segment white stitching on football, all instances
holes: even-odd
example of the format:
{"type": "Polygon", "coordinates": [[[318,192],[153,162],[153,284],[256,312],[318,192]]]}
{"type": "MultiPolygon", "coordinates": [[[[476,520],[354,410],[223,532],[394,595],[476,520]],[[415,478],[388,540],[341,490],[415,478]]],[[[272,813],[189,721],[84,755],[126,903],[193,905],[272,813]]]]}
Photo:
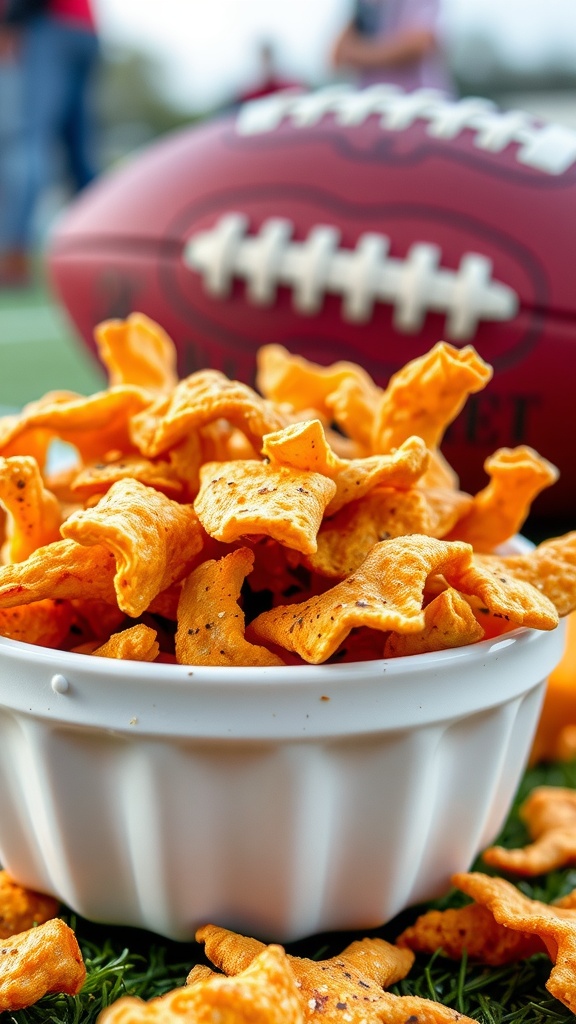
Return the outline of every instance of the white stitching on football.
{"type": "Polygon", "coordinates": [[[294,308],[304,316],[319,313],[326,292],[342,296],[342,316],[349,321],[364,322],[370,319],[375,301],[394,306],[394,324],[398,330],[411,334],[420,329],[428,311],[446,313],[446,337],[453,341],[466,341],[474,336],[480,320],[509,320],[517,314],[518,297],[510,287],[491,278],[492,262],[485,255],[465,252],[457,270],[441,266],[441,249],[425,241],[412,244],[405,259],[389,256],[390,239],[383,234],[365,233],[360,236],[354,249],[340,247],[340,231],[332,225],[315,225],[303,241],[292,241],[293,225],[289,219],[273,218],[265,220],[257,234],[249,235],[249,220],[243,213],[231,212],[222,216],[211,230],[197,232],[186,242],[183,257],[188,268],[202,275],[205,289],[217,298],[229,295],[234,280],[244,280],[248,300],[257,306],[274,303],[278,286],[292,289],[294,308]]]}
{"type": "Polygon", "coordinates": [[[298,129],[315,125],[326,115],[333,114],[338,123],[350,126],[362,124],[368,116],[380,114],[382,128],[389,131],[403,131],[419,120],[427,123],[426,131],[429,136],[439,139],[452,139],[465,129],[475,131],[474,143],[478,148],[492,152],[500,152],[513,143],[519,144],[516,156],[520,163],[551,175],[563,174],[576,160],[576,131],[560,125],[538,123],[522,111],[501,111],[489,100],[473,97],[455,101],[448,99],[436,90],[422,89],[407,93],[392,85],[383,84],[357,90],[345,85],[329,87],[310,94],[300,94],[288,91],[245,104],[238,113],[236,128],[239,135],[255,135],[275,130],[285,119],[298,129]]]}

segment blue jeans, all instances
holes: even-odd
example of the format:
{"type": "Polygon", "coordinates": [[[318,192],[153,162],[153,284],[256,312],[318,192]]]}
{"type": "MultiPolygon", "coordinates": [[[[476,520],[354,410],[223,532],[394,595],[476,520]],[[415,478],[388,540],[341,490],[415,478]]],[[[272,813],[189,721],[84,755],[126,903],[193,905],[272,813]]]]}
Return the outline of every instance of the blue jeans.
{"type": "Polygon", "coordinates": [[[93,114],[91,107],[91,80],[98,56],[98,40],[92,32],[44,14],[32,19],[23,29],[19,66],[21,78],[20,129],[2,155],[8,167],[2,199],[2,225],[0,240],[3,248],[28,248],[33,237],[34,215],[40,196],[53,179],[56,153],[59,147],[65,158],[66,169],[73,191],[79,191],[95,177],[93,114]],[[20,168],[20,173],[10,175],[10,166],[20,168]],[[17,148],[10,156],[10,145],[17,148]]]}

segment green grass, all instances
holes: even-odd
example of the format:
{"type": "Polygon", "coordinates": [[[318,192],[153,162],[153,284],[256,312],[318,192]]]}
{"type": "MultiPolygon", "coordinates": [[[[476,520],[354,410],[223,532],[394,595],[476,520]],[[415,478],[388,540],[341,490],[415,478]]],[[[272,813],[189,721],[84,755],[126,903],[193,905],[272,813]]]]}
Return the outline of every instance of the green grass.
{"type": "Polygon", "coordinates": [[[39,274],[34,287],[20,290],[0,290],[0,408],[17,408],[51,390],[71,390],[88,395],[104,385],[104,375],[79,339],[73,328],[50,294],[39,274]]]}
{"type": "MultiPolygon", "coordinates": [[[[184,983],[192,964],[205,961],[202,947],[195,943],[175,943],[139,930],[95,925],[64,910],[61,916],[75,929],[87,967],[87,979],[81,993],[75,997],[58,995],[46,996],[34,1006],[22,1011],[0,1014],[0,1024],[93,1024],[102,1008],[127,993],[148,1000],[184,983]]],[[[390,990],[401,995],[410,994],[440,1001],[484,1024],[567,1024],[574,1021],[574,1014],[547,992],[545,985],[552,965],[546,955],[540,954],[519,963],[497,968],[488,968],[466,961],[450,961],[439,952],[431,956],[419,956],[408,977],[390,990]]],[[[514,847],[526,841],[526,831],[517,814],[518,805],[535,785],[543,784],[576,787],[576,762],[565,765],[548,765],[529,770],[524,777],[508,820],[498,841],[514,847]]],[[[349,942],[366,934],[393,940],[425,907],[408,910],[386,926],[369,932],[335,933],[313,937],[286,947],[290,953],[320,959],[339,954],[349,942]]],[[[531,897],[550,901],[576,887],[576,872],[565,869],[520,885],[522,890],[531,897]]],[[[451,892],[429,905],[443,909],[463,903],[462,893],[451,892]]],[[[483,870],[480,861],[475,869],[483,870]]]]}

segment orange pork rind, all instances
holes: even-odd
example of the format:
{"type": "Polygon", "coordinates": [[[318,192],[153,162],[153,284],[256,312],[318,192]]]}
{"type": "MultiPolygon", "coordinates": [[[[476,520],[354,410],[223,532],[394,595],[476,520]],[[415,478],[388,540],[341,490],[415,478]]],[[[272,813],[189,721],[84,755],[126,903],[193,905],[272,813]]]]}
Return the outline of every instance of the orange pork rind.
{"type": "Polygon", "coordinates": [[[576,610],[576,530],[563,536],[545,541],[528,553],[507,556],[477,555],[477,564],[489,568],[495,573],[503,571],[515,580],[524,581],[540,591],[555,607],[561,618],[576,610]]]}
{"type": "Polygon", "coordinates": [[[0,455],[35,455],[39,464],[43,469],[47,450],[51,441],[57,438],[75,447],[85,464],[100,460],[111,451],[130,453],[136,451],[129,437],[129,425],[132,418],[148,406],[152,395],[141,388],[125,385],[109,389],[86,397],[67,392],[52,392],[26,406],[18,417],[14,417],[10,429],[0,427],[0,455]]]}
{"type": "Polygon", "coordinates": [[[323,522],[317,535],[317,550],[305,556],[305,564],[314,571],[328,578],[342,579],[358,569],[376,543],[398,536],[428,533],[429,516],[424,492],[416,489],[398,491],[393,488],[376,487],[361,501],[349,503],[331,518],[323,522]]]}
{"type": "Polygon", "coordinates": [[[504,879],[475,872],[455,874],[452,879],[454,885],[473,899],[478,907],[485,908],[493,918],[496,926],[490,925],[485,913],[480,914],[466,907],[460,910],[444,911],[444,915],[450,915],[449,929],[450,939],[445,934],[449,927],[440,926],[436,914],[433,922],[426,915],[397,939],[398,944],[414,949],[431,952],[437,937],[441,939],[443,947],[449,955],[458,958],[471,945],[476,959],[491,964],[503,963],[539,952],[547,952],[554,965],[546,986],[552,995],[576,1013],[576,911],[570,905],[570,900],[562,900],[569,906],[551,905],[527,898],[513,885],[504,879]],[[509,931],[520,937],[506,939],[503,930],[509,931]],[[474,925],[484,930],[473,935],[474,925]]]}
{"type": "Polygon", "coordinates": [[[40,428],[22,430],[21,423],[21,415],[10,414],[0,418],[0,456],[7,458],[19,455],[24,455],[34,458],[40,467],[45,466],[49,449],[54,436],[47,430],[40,428]]]}
{"type": "MultiPolygon", "coordinates": [[[[59,908],[59,902],[52,897],[26,888],[17,883],[5,870],[0,870],[0,939],[4,939],[43,923],[55,917],[59,908]]],[[[0,959],[0,979],[2,975],[2,968],[0,959]]]]}
{"type": "Polygon", "coordinates": [[[5,562],[18,562],[27,558],[34,550],[60,538],[59,529],[62,519],[60,504],[56,496],[46,489],[36,460],[28,456],[14,456],[10,458],[0,457],[0,503],[8,511],[7,538],[2,550],[5,562]]]}
{"type": "Polygon", "coordinates": [[[95,495],[102,496],[116,481],[128,478],[134,479],[161,492],[172,499],[182,497],[184,490],[184,483],[179,479],[171,462],[166,460],[155,462],[138,455],[128,455],[88,466],[76,473],[71,483],[71,489],[73,496],[80,500],[86,501],[95,495]]]}
{"type": "Polygon", "coordinates": [[[285,952],[281,946],[271,945],[266,947],[240,972],[233,977],[226,977],[200,965],[186,987],[176,989],[147,1003],[137,998],[123,997],[100,1013],[96,1024],[169,1024],[180,1021],[189,1024],[304,1024],[305,1019],[295,978],[285,952]]]}
{"type": "Polygon", "coordinates": [[[82,545],[108,548],[115,556],[117,568],[114,583],[118,606],[129,615],[136,618],[146,609],[154,597],[185,575],[193,560],[202,548],[203,542],[197,517],[191,505],[182,505],[135,480],[127,478],[116,482],[95,507],[74,513],[61,527],[63,537],[82,545]]]}
{"type": "Polygon", "coordinates": [[[576,791],[561,787],[541,786],[534,789],[519,809],[519,817],[525,822],[533,842],[523,848],[509,849],[499,846],[490,847],[482,854],[485,863],[499,870],[522,876],[535,876],[576,863],[576,791]]]}
{"type": "Polygon", "coordinates": [[[220,419],[225,419],[243,432],[257,452],[264,434],[280,429],[287,424],[287,417],[245,384],[230,380],[218,370],[201,370],[180,381],[168,396],[157,399],[143,411],[133,416],[131,420],[131,437],[140,452],[149,457],[156,457],[183,440],[191,432],[220,419]]]}
{"type": "Polygon", "coordinates": [[[407,634],[391,633],[385,643],[383,657],[387,658],[412,655],[447,649],[475,643],[484,638],[484,631],[467,602],[458,592],[448,588],[432,600],[424,609],[424,627],[420,632],[407,634]]]}
{"type": "Polygon", "coordinates": [[[107,370],[110,386],[133,385],[157,392],[168,391],[175,387],[178,382],[176,370],[176,349],[171,339],[159,325],[142,313],[136,312],[129,315],[126,320],[107,320],[97,325],[93,333],[100,358],[107,370]]]}
{"type": "Polygon", "coordinates": [[[344,378],[338,385],[335,391],[327,396],[326,403],[339,430],[362,450],[362,454],[369,454],[372,450],[373,425],[383,391],[372,382],[366,384],[363,380],[350,376],[344,378]]]}
{"type": "Polygon", "coordinates": [[[62,646],[76,618],[75,610],[69,601],[46,599],[10,608],[0,608],[0,635],[10,639],[55,649],[62,646]]]}
{"type": "Polygon", "coordinates": [[[336,482],[336,491],[325,511],[326,516],[331,516],[349,502],[360,499],[378,485],[386,485],[400,489],[410,487],[421,478],[427,467],[429,456],[424,442],[419,437],[410,437],[391,454],[349,460],[338,457],[331,449],[327,442],[322,424],[318,419],[296,424],[263,438],[262,453],[270,459],[272,466],[286,466],[299,470],[319,472],[336,482]]]}
{"type": "MultiPolygon", "coordinates": [[[[198,492],[200,481],[200,469],[203,462],[207,460],[203,451],[204,443],[203,431],[199,433],[193,432],[181,442],[167,452],[167,460],[170,468],[169,473],[174,476],[181,484],[183,488],[183,493],[180,500],[192,501],[198,492]]],[[[226,451],[226,459],[230,458],[230,452],[226,451]]],[[[231,438],[229,431],[227,437],[231,438]]]]}
{"type": "Polygon", "coordinates": [[[444,955],[453,959],[459,959],[465,951],[469,959],[491,966],[499,966],[517,961],[547,950],[539,936],[527,934],[522,931],[514,931],[497,922],[489,909],[478,902],[461,907],[444,910],[431,910],[418,917],[415,923],[404,931],[396,940],[400,947],[410,949],[416,953],[431,954],[441,950],[444,955]]]}
{"type": "Polygon", "coordinates": [[[370,447],[371,452],[387,452],[396,447],[412,434],[416,434],[424,440],[430,452],[430,465],[422,480],[422,485],[458,489],[458,477],[440,452],[440,445],[446,429],[462,409],[469,395],[483,389],[492,376],[492,370],[470,345],[460,350],[444,342],[440,342],[427,353],[411,361],[391,377],[382,395],[373,419],[370,447]]]}
{"type": "MultiPolygon", "coordinates": [[[[197,436],[200,458],[199,463],[214,461],[219,461],[223,462],[238,459],[252,459],[258,457],[260,444],[253,445],[241,430],[231,426],[225,419],[218,419],[200,428],[197,435],[189,434],[187,440],[190,441],[192,437],[197,436]]],[[[169,457],[172,458],[175,449],[170,449],[169,457]]]]}
{"type": "Polygon", "coordinates": [[[493,372],[471,345],[460,349],[441,341],[426,354],[411,361],[391,377],[380,401],[373,426],[372,452],[388,452],[399,445],[409,436],[417,434],[431,450],[439,447],[446,429],[462,409],[468,396],[483,389],[491,378],[493,372]]]}
{"type": "Polygon", "coordinates": [[[276,607],[255,618],[246,631],[249,639],[277,645],[298,654],[309,663],[321,663],[331,656],[353,628],[361,626],[401,633],[419,633],[425,628],[423,597],[428,579],[441,575],[448,584],[464,594],[479,597],[490,611],[505,615],[511,623],[552,630],[559,622],[554,606],[533,587],[474,565],[472,546],[457,542],[448,542],[420,535],[387,540],[375,545],[358,569],[331,589],[302,603],[276,607]]]}
{"type": "Polygon", "coordinates": [[[491,552],[519,528],[534,496],[557,475],[552,466],[529,449],[502,450],[486,463],[491,483],[475,497],[464,494],[439,449],[443,434],[466,400],[490,380],[491,369],[470,346],[459,350],[443,342],[393,375],[384,390],[358,365],[342,361],[324,368],[273,344],[258,352],[258,391],[209,368],[177,381],[175,345],[160,326],[136,312],[125,320],[106,320],[95,329],[96,339],[110,386],[89,398],[59,390],[27,405],[19,416],[0,417],[0,541],[7,564],[0,565],[0,635],[101,656],[176,660],[173,623],[177,621],[179,654],[187,664],[272,664],[359,658],[417,651],[470,642],[522,625],[549,630],[576,605],[576,533],[541,546],[531,555],[502,558],[491,552]],[[200,619],[212,623],[216,611],[195,613],[202,573],[220,587],[222,623],[200,643],[200,619]],[[49,449],[55,440],[76,447],[77,463],[55,473],[49,449]],[[143,615],[156,638],[126,628],[143,615]]]}
{"type": "Polygon", "coordinates": [[[410,488],[402,490],[391,487],[377,486],[360,501],[352,501],[329,519],[324,519],[317,536],[317,551],[305,556],[305,563],[314,571],[327,577],[341,579],[357,569],[367,556],[374,544],[387,539],[414,534],[423,534],[441,539],[466,510],[472,500],[468,495],[448,489],[410,488]]]}
{"type": "Polygon", "coordinates": [[[47,599],[57,600],[92,599],[116,605],[116,594],[114,584],[116,566],[114,553],[101,545],[87,548],[71,540],[60,540],[37,550],[24,561],[0,567],[0,610],[47,599]]]}
{"type": "Polygon", "coordinates": [[[336,483],[320,473],[301,471],[283,466],[274,467],[266,463],[255,460],[243,460],[235,462],[206,464],[201,468],[199,493],[194,502],[194,509],[203,527],[210,536],[221,542],[230,543],[247,536],[263,535],[273,538],[289,548],[306,553],[316,551],[316,537],[326,507],[336,491],[336,483]]]}
{"type": "Polygon", "coordinates": [[[144,624],[138,624],[118,633],[113,634],[106,643],[98,647],[92,652],[93,656],[107,658],[151,662],[155,660],[159,652],[159,647],[156,631],[144,624]]]}
{"type": "Polygon", "coordinates": [[[542,490],[555,482],[559,476],[558,471],[553,465],[525,445],[514,449],[500,449],[485,461],[484,467],[490,478],[490,484],[475,495],[468,513],[460,519],[450,535],[450,539],[463,540],[472,544],[477,552],[489,552],[519,532],[530,510],[531,503],[542,490]]]}
{"type": "Polygon", "coordinates": [[[568,762],[576,759],[576,724],[568,724],[559,729],[554,748],[554,759],[559,761],[568,762]]]}
{"type": "MultiPolygon", "coordinates": [[[[447,1024],[458,1021],[462,1024],[471,1024],[470,1019],[447,1006],[415,996],[397,996],[383,990],[404,978],[412,967],[413,955],[408,949],[401,949],[379,938],[365,938],[351,943],[339,956],[317,961],[288,955],[288,961],[295,978],[304,1021],[322,1020],[326,1024],[379,1024],[405,1024],[409,1021],[417,1021],[421,1024],[447,1024]]],[[[254,939],[242,936],[213,925],[206,925],[196,933],[196,940],[204,943],[207,957],[228,976],[240,976],[268,947],[254,939]]]]}
{"type": "Polygon", "coordinates": [[[252,569],[255,554],[247,548],[241,547],[220,559],[205,561],[195,569],[184,583],[177,612],[176,655],[178,663],[191,665],[254,666],[283,665],[283,661],[264,647],[251,644],[244,638],[244,614],[238,603],[244,579],[252,569]]]}
{"type": "Polygon", "coordinates": [[[355,384],[356,392],[365,396],[366,406],[374,408],[381,392],[364,369],[353,362],[340,361],[327,367],[316,364],[299,355],[290,354],[283,346],[275,344],[261,346],[257,353],[257,365],[256,386],[262,395],[273,402],[289,404],[296,412],[314,408],[326,418],[332,418],[332,407],[331,396],[345,383],[355,384]]]}
{"type": "Polygon", "coordinates": [[[48,993],[56,992],[75,996],[81,989],[85,981],[86,971],[81,952],[73,931],[60,919],[54,918],[27,930],[3,939],[0,951],[0,1012],[21,1010],[32,1005],[48,993]]]}

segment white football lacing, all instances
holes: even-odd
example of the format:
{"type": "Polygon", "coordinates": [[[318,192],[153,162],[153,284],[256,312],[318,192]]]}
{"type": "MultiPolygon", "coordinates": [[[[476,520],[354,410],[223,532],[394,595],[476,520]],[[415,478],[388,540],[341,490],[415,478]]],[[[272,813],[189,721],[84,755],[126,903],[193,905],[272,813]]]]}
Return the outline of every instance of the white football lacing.
{"type": "Polygon", "coordinates": [[[221,217],[213,229],[197,232],[186,244],[183,256],[187,266],[201,274],[206,290],[215,297],[229,296],[235,278],[246,282],[246,297],[255,305],[273,304],[279,285],[292,289],[294,308],[301,314],[312,315],[320,311],[326,292],[342,296],[342,316],[350,322],[365,322],[370,319],[376,301],[394,306],[394,325],[399,331],[410,333],[420,329],[428,312],[446,313],[445,337],[451,340],[464,341],[473,338],[480,320],[508,320],[516,315],[519,300],[512,288],[491,279],[492,263],[486,256],[465,252],[456,271],[440,266],[441,251],[438,246],[423,242],[413,243],[405,259],[389,256],[390,240],[386,235],[369,232],[360,236],[354,249],[339,248],[340,232],[335,226],[318,225],[313,227],[304,241],[292,241],[293,225],[289,219],[271,218],[265,221],[256,235],[249,235],[249,220],[244,214],[231,212],[221,217]]]}
{"type": "Polygon", "coordinates": [[[347,126],[361,125],[370,115],[380,115],[380,126],[387,131],[403,131],[419,120],[427,122],[426,133],[437,139],[453,139],[466,128],[474,132],[473,144],[481,150],[498,153],[514,142],[518,145],[516,159],[522,164],[552,175],[563,174],[576,160],[576,131],[557,124],[539,124],[526,113],[519,110],[501,111],[489,100],[482,98],[467,98],[457,101],[450,100],[437,90],[423,89],[407,93],[393,85],[379,84],[358,91],[347,85],[334,86],[306,94],[287,91],[249,102],[240,108],[236,122],[236,130],[240,135],[249,136],[274,131],[285,119],[298,128],[315,126],[326,115],[333,115],[337,123],[347,126]]]}

